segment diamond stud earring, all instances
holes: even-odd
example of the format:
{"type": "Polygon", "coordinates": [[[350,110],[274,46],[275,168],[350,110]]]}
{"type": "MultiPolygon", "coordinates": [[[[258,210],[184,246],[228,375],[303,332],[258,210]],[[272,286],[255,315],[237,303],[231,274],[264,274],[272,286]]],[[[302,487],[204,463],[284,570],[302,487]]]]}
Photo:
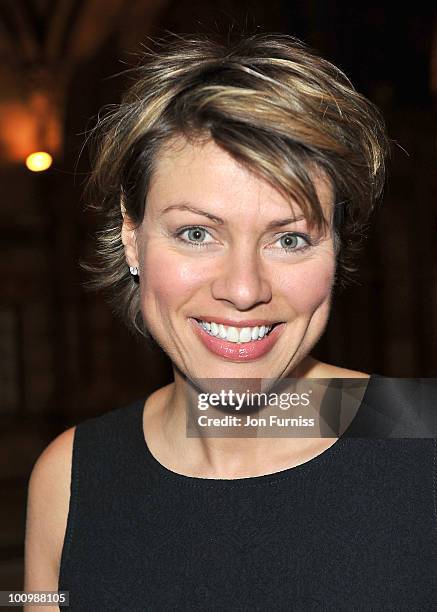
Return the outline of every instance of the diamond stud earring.
{"type": "Polygon", "coordinates": [[[139,274],[138,269],[137,267],[133,266],[129,266],[130,272],[133,276],[137,276],[139,274]]]}

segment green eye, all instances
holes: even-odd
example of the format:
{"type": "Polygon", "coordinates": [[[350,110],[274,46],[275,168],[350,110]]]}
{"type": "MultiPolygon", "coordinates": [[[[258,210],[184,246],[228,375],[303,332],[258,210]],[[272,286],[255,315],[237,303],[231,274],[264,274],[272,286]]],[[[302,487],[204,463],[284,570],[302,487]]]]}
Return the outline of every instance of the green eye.
{"type": "Polygon", "coordinates": [[[202,228],[197,227],[186,230],[188,233],[189,240],[192,241],[197,242],[201,240],[202,234],[202,233],[205,234],[205,230],[202,228]]]}
{"type": "MultiPolygon", "coordinates": [[[[205,248],[211,245],[211,241],[205,240],[207,236],[212,236],[207,229],[200,226],[190,226],[188,227],[182,228],[174,235],[178,240],[186,245],[195,248],[205,248]]],[[[299,253],[304,251],[313,246],[313,244],[309,236],[295,232],[287,232],[278,238],[276,242],[281,242],[280,248],[288,254],[299,253]]]]}
{"type": "Polygon", "coordinates": [[[196,248],[205,248],[212,242],[203,240],[209,233],[206,229],[200,226],[190,226],[185,228],[180,229],[175,235],[178,240],[186,245],[196,248]]]}
{"type": "Polygon", "coordinates": [[[287,233],[282,235],[278,240],[282,242],[282,248],[287,252],[300,252],[307,249],[311,246],[311,242],[309,238],[305,235],[296,233],[287,233]],[[299,241],[303,241],[303,245],[299,246],[299,241]]]}

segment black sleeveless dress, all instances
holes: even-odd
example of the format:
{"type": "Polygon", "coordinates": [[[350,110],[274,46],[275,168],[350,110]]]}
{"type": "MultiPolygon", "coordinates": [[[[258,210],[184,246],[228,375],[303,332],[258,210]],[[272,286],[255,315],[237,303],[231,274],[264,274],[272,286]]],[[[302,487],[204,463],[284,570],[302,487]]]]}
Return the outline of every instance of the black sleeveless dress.
{"type": "MultiPolygon", "coordinates": [[[[234,611],[393,610],[437,610],[436,440],[432,438],[410,439],[382,439],[355,437],[352,425],[334,445],[306,463],[273,474],[232,480],[205,479],[177,474],[161,465],[146,446],[142,424],[144,397],[133,403],[79,423],[74,437],[70,506],[61,562],[58,589],[69,591],[71,611],[234,611]]],[[[371,376],[360,408],[372,406],[371,397],[378,377],[371,376]]],[[[387,421],[393,413],[393,395],[385,413],[387,421]]],[[[376,411],[380,416],[383,403],[379,397],[376,411]]]]}

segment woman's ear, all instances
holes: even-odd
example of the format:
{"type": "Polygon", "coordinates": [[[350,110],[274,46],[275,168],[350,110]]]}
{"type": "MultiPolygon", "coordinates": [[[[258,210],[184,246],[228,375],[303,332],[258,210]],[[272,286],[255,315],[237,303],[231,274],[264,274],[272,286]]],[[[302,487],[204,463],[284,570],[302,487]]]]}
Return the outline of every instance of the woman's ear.
{"type": "Polygon", "coordinates": [[[121,230],[121,237],[124,248],[127,265],[137,267],[139,266],[138,259],[138,250],[136,236],[136,229],[132,220],[126,211],[123,199],[121,199],[120,204],[122,216],[123,218],[121,230]]]}

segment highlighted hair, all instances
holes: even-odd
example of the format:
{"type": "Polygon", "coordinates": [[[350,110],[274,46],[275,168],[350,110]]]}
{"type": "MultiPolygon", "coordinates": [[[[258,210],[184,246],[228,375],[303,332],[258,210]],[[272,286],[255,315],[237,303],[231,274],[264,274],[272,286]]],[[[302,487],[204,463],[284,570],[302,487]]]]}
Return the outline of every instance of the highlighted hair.
{"type": "Polygon", "coordinates": [[[337,256],[336,280],[342,288],[351,281],[356,270],[355,262],[372,210],[382,195],[385,177],[385,161],[389,152],[389,143],[381,114],[372,102],[356,91],[344,73],[331,63],[317,55],[299,40],[284,34],[239,35],[238,40],[217,40],[209,35],[172,35],[155,41],[155,50],[146,52],[134,73],[134,81],[121,102],[100,119],[92,134],[95,139],[95,161],[89,185],[95,195],[89,205],[103,215],[103,228],[97,234],[97,263],[82,266],[95,274],[88,287],[110,290],[112,307],[130,327],[147,337],[140,310],[138,283],[130,275],[121,238],[122,216],[120,202],[135,225],[139,225],[143,219],[151,176],[161,147],[178,135],[191,140],[209,138],[300,206],[309,224],[319,227],[327,224],[311,178],[311,170],[320,169],[331,180],[334,196],[333,226],[337,256]]]}

